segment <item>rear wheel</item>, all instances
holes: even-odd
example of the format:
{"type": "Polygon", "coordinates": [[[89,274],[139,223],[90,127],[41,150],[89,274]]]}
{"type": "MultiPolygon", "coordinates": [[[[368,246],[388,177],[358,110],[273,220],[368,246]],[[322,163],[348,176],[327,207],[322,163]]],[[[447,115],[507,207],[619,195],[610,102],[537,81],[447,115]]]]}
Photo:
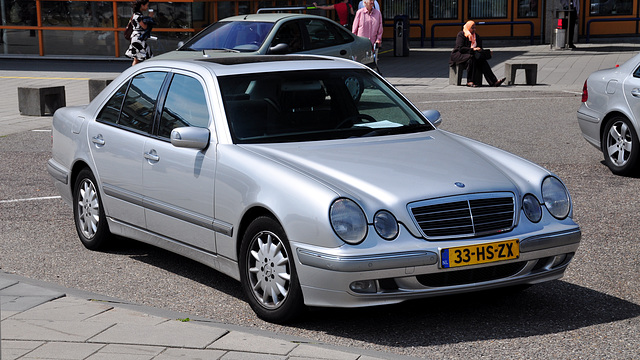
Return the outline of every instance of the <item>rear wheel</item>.
{"type": "Polygon", "coordinates": [[[77,232],[81,241],[85,247],[91,250],[98,250],[104,247],[110,235],[96,180],[90,169],[83,169],[79,174],[76,180],[73,193],[73,203],[74,219],[77,232]]]}
{"type": "Polygon", "coordinates": [[[631,175],[638,172],[637,165],[640,144],[635,130],[627,118],[620,116],[615,116],[608,121],[605,127],[602,142],[602,149],[606,164],[614,174],[621,175],[631,175]]]}
{"type": "Polygon", "coordinates": [[[301,314],[305,308],[302,293],[296,273],[293,256],[284,231],[280,224],[270,217],[259,217],[250,224],[243,238],[240,254],[240,267],[242,287],[250,305],[259,317],[269,322],[280,323],[289,322],[301,314]]]}

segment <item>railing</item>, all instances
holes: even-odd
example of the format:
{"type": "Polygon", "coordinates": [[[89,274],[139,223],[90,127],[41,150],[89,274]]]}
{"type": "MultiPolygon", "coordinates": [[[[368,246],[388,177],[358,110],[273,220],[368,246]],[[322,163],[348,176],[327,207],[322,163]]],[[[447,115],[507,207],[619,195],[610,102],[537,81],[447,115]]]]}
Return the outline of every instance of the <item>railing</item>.
{"type": "Polygon", "coordinates": [[[640,21],[640,17],[636,17],[634,18],[617,18],[597,19],[592,19],[587,22],[586,39],[586,43],[589,43],[590,39],[590,27],[592,22],[604,22],[625,21],[640,21]]]}
{"type": "MultiPolygon", "coordinates": [[[[493,22],[476,22],[477,25],[520,25],[518,24],[530,25],[530,44],[533,45],[534,43],[534,26],[533,22],[529,21],[497,21],[493,22]]],[[[435,27],[440,26],[462,26],[466,23],[434,23],[431,28],[431,48],[435,47],[435,27]]]]}

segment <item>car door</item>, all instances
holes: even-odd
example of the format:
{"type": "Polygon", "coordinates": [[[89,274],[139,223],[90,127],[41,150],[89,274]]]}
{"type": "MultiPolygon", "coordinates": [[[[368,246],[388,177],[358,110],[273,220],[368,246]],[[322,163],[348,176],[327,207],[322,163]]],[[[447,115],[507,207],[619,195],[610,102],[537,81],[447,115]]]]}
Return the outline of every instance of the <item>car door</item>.
{"type": "Polygon", "coordinates": [[[314,54],[331,56],[351,59],[353,54],[351,47],[351,43],[353,39],[346,31],[337,24],[325,20],[312,18],[314,19],[303,19],[301,22],[303,26],[303,34],[306,34],[305,38],[307,45],[304,52],[314,54]]]}
{"type": "MultiPolygon", "coordinates": [[[[155,136],[148,139],[144,145],[144,162],[142,167],[145,201],[145,212],[147,227],[150,231],[210,252],[216,253],[214,226],[214,178],[216,163],[216,146],[210,146],[202,150],[176,147],[169,142],[172,128],[193,126],[207,128],[211,122],[211,113],[205,83],[199,76],[186,72],[171,73],[170,82],[163,102],[155,136]]],[[[211,143],[214,142],[212,133],[211,143]]]]}
{"type": "Polygon", "coordinates": [[[167,72],[146,72],[137,75],[120,87],[106,103],[99,113],[95,121],[89,123],[88,132],[92,157],[95,165],[96,176],[102,187],[103,195],[103,204],[108,217],[142,228],[146,227],[143,204],[143,189],[142,176],[143,148],[152,128],[155,104],[167,72]]]}

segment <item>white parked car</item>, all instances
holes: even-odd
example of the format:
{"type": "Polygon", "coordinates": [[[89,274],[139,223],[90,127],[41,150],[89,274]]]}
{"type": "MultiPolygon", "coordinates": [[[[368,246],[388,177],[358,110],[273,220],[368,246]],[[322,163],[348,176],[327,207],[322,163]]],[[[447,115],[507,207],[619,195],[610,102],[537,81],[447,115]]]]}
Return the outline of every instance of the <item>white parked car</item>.
{"type": "Polygon", "coordinates": [[[253,55],[307,54],[331,56],[354,60],[376,69],[375,56],[370,39],[363,37],[357,36],[341,25],[327,18],[315,15],[288,13],[261,13],[235,16],[223,19],[207,27],[188,40],[178,49],[158,56],[152,59],[174,59],[220,57],[229,57],[253,55]]]}
{"type": "Polygon", "coordinates": [[[582,104],[577,113],[578,122],[584,138],[591,144],[603,152],[605,162],[612,172],[619,175],[634,175],[639,173],[640,169],[639,157],[640,153],[639,128],[640,104],[640,53],[618,67],[597,71],[591,74],[585,82],[583,89],[582,104]]]}
{"type": "Polygon", "coordinates": [[[53,150],[47,166],[62,197],[72,205],[78,236],[87,249],[101,249],[114,234],[162,247],[205,264],[240,281],[248,302],[262,319],[281,323],[300,315],[305,306],[354,307],[395,303],[409,299],[506,287],[520,287],[561,278],[579,246],[581,231],[573,220],[570,196],[562,181],[551,172],[507,152],[436,128],[442,119],[435,109],[421,112],[386,81],[363,64],[336,58],[309,56],[254,56],[200,60],[161,60],[144,62],[125,71],[88,105],[60,108],[53,117],[53,150]]]}

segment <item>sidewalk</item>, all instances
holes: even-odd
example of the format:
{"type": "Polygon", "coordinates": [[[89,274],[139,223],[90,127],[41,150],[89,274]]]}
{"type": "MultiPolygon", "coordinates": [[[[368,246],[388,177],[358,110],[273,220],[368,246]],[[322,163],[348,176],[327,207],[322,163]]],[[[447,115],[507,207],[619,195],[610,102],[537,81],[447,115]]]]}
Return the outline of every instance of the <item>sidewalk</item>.
{"type": "Polygon", "coordinates": [[[0,272],[0,340],[1,360],[25,359],[84,359],[88,360],[115,359],[165,360],[174,359],[216,359],[231,360],[254,359],[301,359],[367,360],[384,359],[410,359],[406,357],[361,349],[343,348],[316,343],[308,339],[296,338],[225,324],[215,323],[209,320],[169,311],[131,304],[99,295],[67,289],[6,273],[0,272]]]}
{"type": "MultiPolygon", "coordinates": [[[[5,272],[10,268],[0,272],[0,344],[2,360],[27,359],[192,359],[408,359],[397,355],[353,348],[340,348],[317,343],[308,339],[294,338],[226,324],[216,323],[208,319],[128,303],[96,294],[87,293],[25,278],[5,272]]],[[[632,43],[578,44],[578,50],[553,50],[547,45],[492,47],[494,56],[490,63],[499,78],[503,77],[505,62],[538,64],[537,85],[525,85],[524,72],[519,70],[513,86],[473,88],[449,85],[448,74],[449,48],[412,48],[409,57],[395,57],[385,42],[379,64],[381,73],[403,93],[476,93],[480,91],[567,91],[580,94],[585,80],[593,71],[621,64],[640,52],[640,45],[632,43]]],[[[88,102],[88,78],[112,78],[129,65],[128,61],[105,64],[97,61],[65,61],[44,60],[26,61],[8,59],[0,62],[0,137],[30,130],[51,128],[51,117],[20,116],[18,110],[17,87],[33,85],[65,86],[67,105],[82,105],[88,102]]]]}

